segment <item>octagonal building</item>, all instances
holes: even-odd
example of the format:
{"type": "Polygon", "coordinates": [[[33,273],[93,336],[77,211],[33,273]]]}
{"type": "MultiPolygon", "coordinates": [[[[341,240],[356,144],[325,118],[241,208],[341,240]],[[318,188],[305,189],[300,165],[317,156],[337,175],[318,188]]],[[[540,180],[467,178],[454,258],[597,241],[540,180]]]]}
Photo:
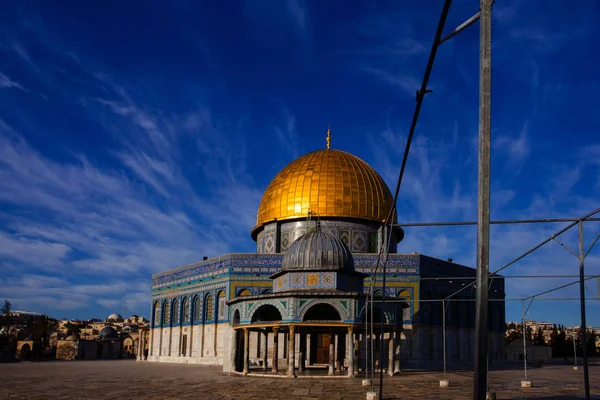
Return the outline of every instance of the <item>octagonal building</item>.
{"type": "MultiPolygon", "coordinates": [[[[151,308],[152,312],[147,361],[222,365],[225,372],[264,376],[274,374],[297,377],[314,374],[355,376],[364,372],[368,352],[373,352],[376,365],[393,374],[405,368],[438,368],[442,362],[442,299],[475,279],[475,269],[412,252],[396,253],[404,235],[394,214],[392,232],[383,228],[393,201],[390,190],[378,173],[360,158],[343,151],[329,148],[329,131],[327,148],[309,153],[293,161],[275,176],[265,191],[257,212],[257,223],[250,233],[257,246],[257,252],[228,254],[194,263],[153,275],[151,308]],[[385,294],[381,289],[381,274],[371,282],[380,250],[389,250],[385,294]],[[371,335],[366,321],[377,322],[377,332],[371,335]],[[369,290],[373,293],[374,303],[366,302],[369,290]],[[379,308],[384,297],[385,308],[379,308]],[[379,330],[382,321],[384,334],[379,330]]],[[[475,312],[474,291],[464,290],[446,307],[446,343],[448,364],[465,367],[473,364],[475,312]]],[[[491,301],[490,306],[490,362],[503,359],[504,301],[491,301]]],[[[489,297],[494,300],[504,300],[504,281],[501,277],[493,280],[489,297]]]]}

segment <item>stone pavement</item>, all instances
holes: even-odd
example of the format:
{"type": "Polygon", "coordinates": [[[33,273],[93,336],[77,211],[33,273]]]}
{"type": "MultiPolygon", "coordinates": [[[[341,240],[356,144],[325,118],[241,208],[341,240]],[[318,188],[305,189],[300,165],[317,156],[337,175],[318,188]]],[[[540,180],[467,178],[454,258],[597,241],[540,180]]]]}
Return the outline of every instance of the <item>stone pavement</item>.
{"type": "MultiPolygon", "coordinates": [[[[126,360],[85,361],[0,364],[0,399],[127,399],[132,398],[155,399],[223,399],[265,400],[326,399],[365,400],[367,390],[361,386],[361,379],[304,379],[254,378],[223,374],[218,367],[140,362],[126,360]]],[[[535,387],[528,389],[519,388],[524,371],[518,369],[489,372],[491,387],[499,399],[537,398],[550,400],[583,398],[583,370],[575,371],[568,365],[551,365],[530,370],[528,374],[535,387]]],[[[470,399],[472,390],[472,372],[454,372],[446,374],[451,383],[449,388],[439,388],[439,381],[443,375],[437,372],[404,372],[398,376],[384,378],[384,399],[470,399]]],[[[600,366],[594,364],[590,369],[590,380],[594,399],[600,395],[600,366]]]]}

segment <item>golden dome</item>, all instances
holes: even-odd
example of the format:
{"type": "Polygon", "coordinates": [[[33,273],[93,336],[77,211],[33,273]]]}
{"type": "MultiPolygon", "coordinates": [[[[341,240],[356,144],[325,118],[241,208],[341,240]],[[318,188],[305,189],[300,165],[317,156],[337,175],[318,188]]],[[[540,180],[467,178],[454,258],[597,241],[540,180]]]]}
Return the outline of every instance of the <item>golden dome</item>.
{"type": "Polygon", "coordinates": [[[323,149],[309,153],[295,160],[288,165],[274,178],[265,191],[258,209],[257,224],[251,232],[254,238],[266,223],[297,218],[306,218],[311,210],[317,217],[333,217],[354,218],[381,222],[386,218],[393,200],[390,190],[377,172],[365,162],[356,156],[340,150],[323,149]]]}

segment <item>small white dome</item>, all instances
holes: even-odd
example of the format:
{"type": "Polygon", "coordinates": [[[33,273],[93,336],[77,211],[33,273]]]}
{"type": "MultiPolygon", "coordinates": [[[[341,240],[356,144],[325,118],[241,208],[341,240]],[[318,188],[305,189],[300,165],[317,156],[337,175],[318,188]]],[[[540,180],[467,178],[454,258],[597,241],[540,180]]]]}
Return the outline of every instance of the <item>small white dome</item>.
{"type": "Polygon", "coordinates": [[[114,313],[109,316],[108,316],[107,320],[112,321],[116,321],[118,322],[123,321],[123,317],[119,314],[118,313],[114,313]]]}

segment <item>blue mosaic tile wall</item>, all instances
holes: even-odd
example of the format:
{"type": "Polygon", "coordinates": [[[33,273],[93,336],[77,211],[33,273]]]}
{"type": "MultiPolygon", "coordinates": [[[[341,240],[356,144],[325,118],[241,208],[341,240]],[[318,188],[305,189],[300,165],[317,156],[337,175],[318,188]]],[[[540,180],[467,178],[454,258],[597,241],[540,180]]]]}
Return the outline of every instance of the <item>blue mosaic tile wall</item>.
{"type": "MultiPolygon", "coordinates": [[[[268,276],[280,270],[283,254],[233,253],[188,265],[153,275],[152,288],[154,290],[175,285],[188,284],[231,274],[240,275],[255,275],[268,276]]],[[[390,254],[388,258],[387,269],[390,274],[399,274],[414,275],[419,274],[420,255],[390,254]]],[[[356,270],[365,273],[371,273],[377,261],[377,254],[367,253],[353,255],[356,270]]]]}

